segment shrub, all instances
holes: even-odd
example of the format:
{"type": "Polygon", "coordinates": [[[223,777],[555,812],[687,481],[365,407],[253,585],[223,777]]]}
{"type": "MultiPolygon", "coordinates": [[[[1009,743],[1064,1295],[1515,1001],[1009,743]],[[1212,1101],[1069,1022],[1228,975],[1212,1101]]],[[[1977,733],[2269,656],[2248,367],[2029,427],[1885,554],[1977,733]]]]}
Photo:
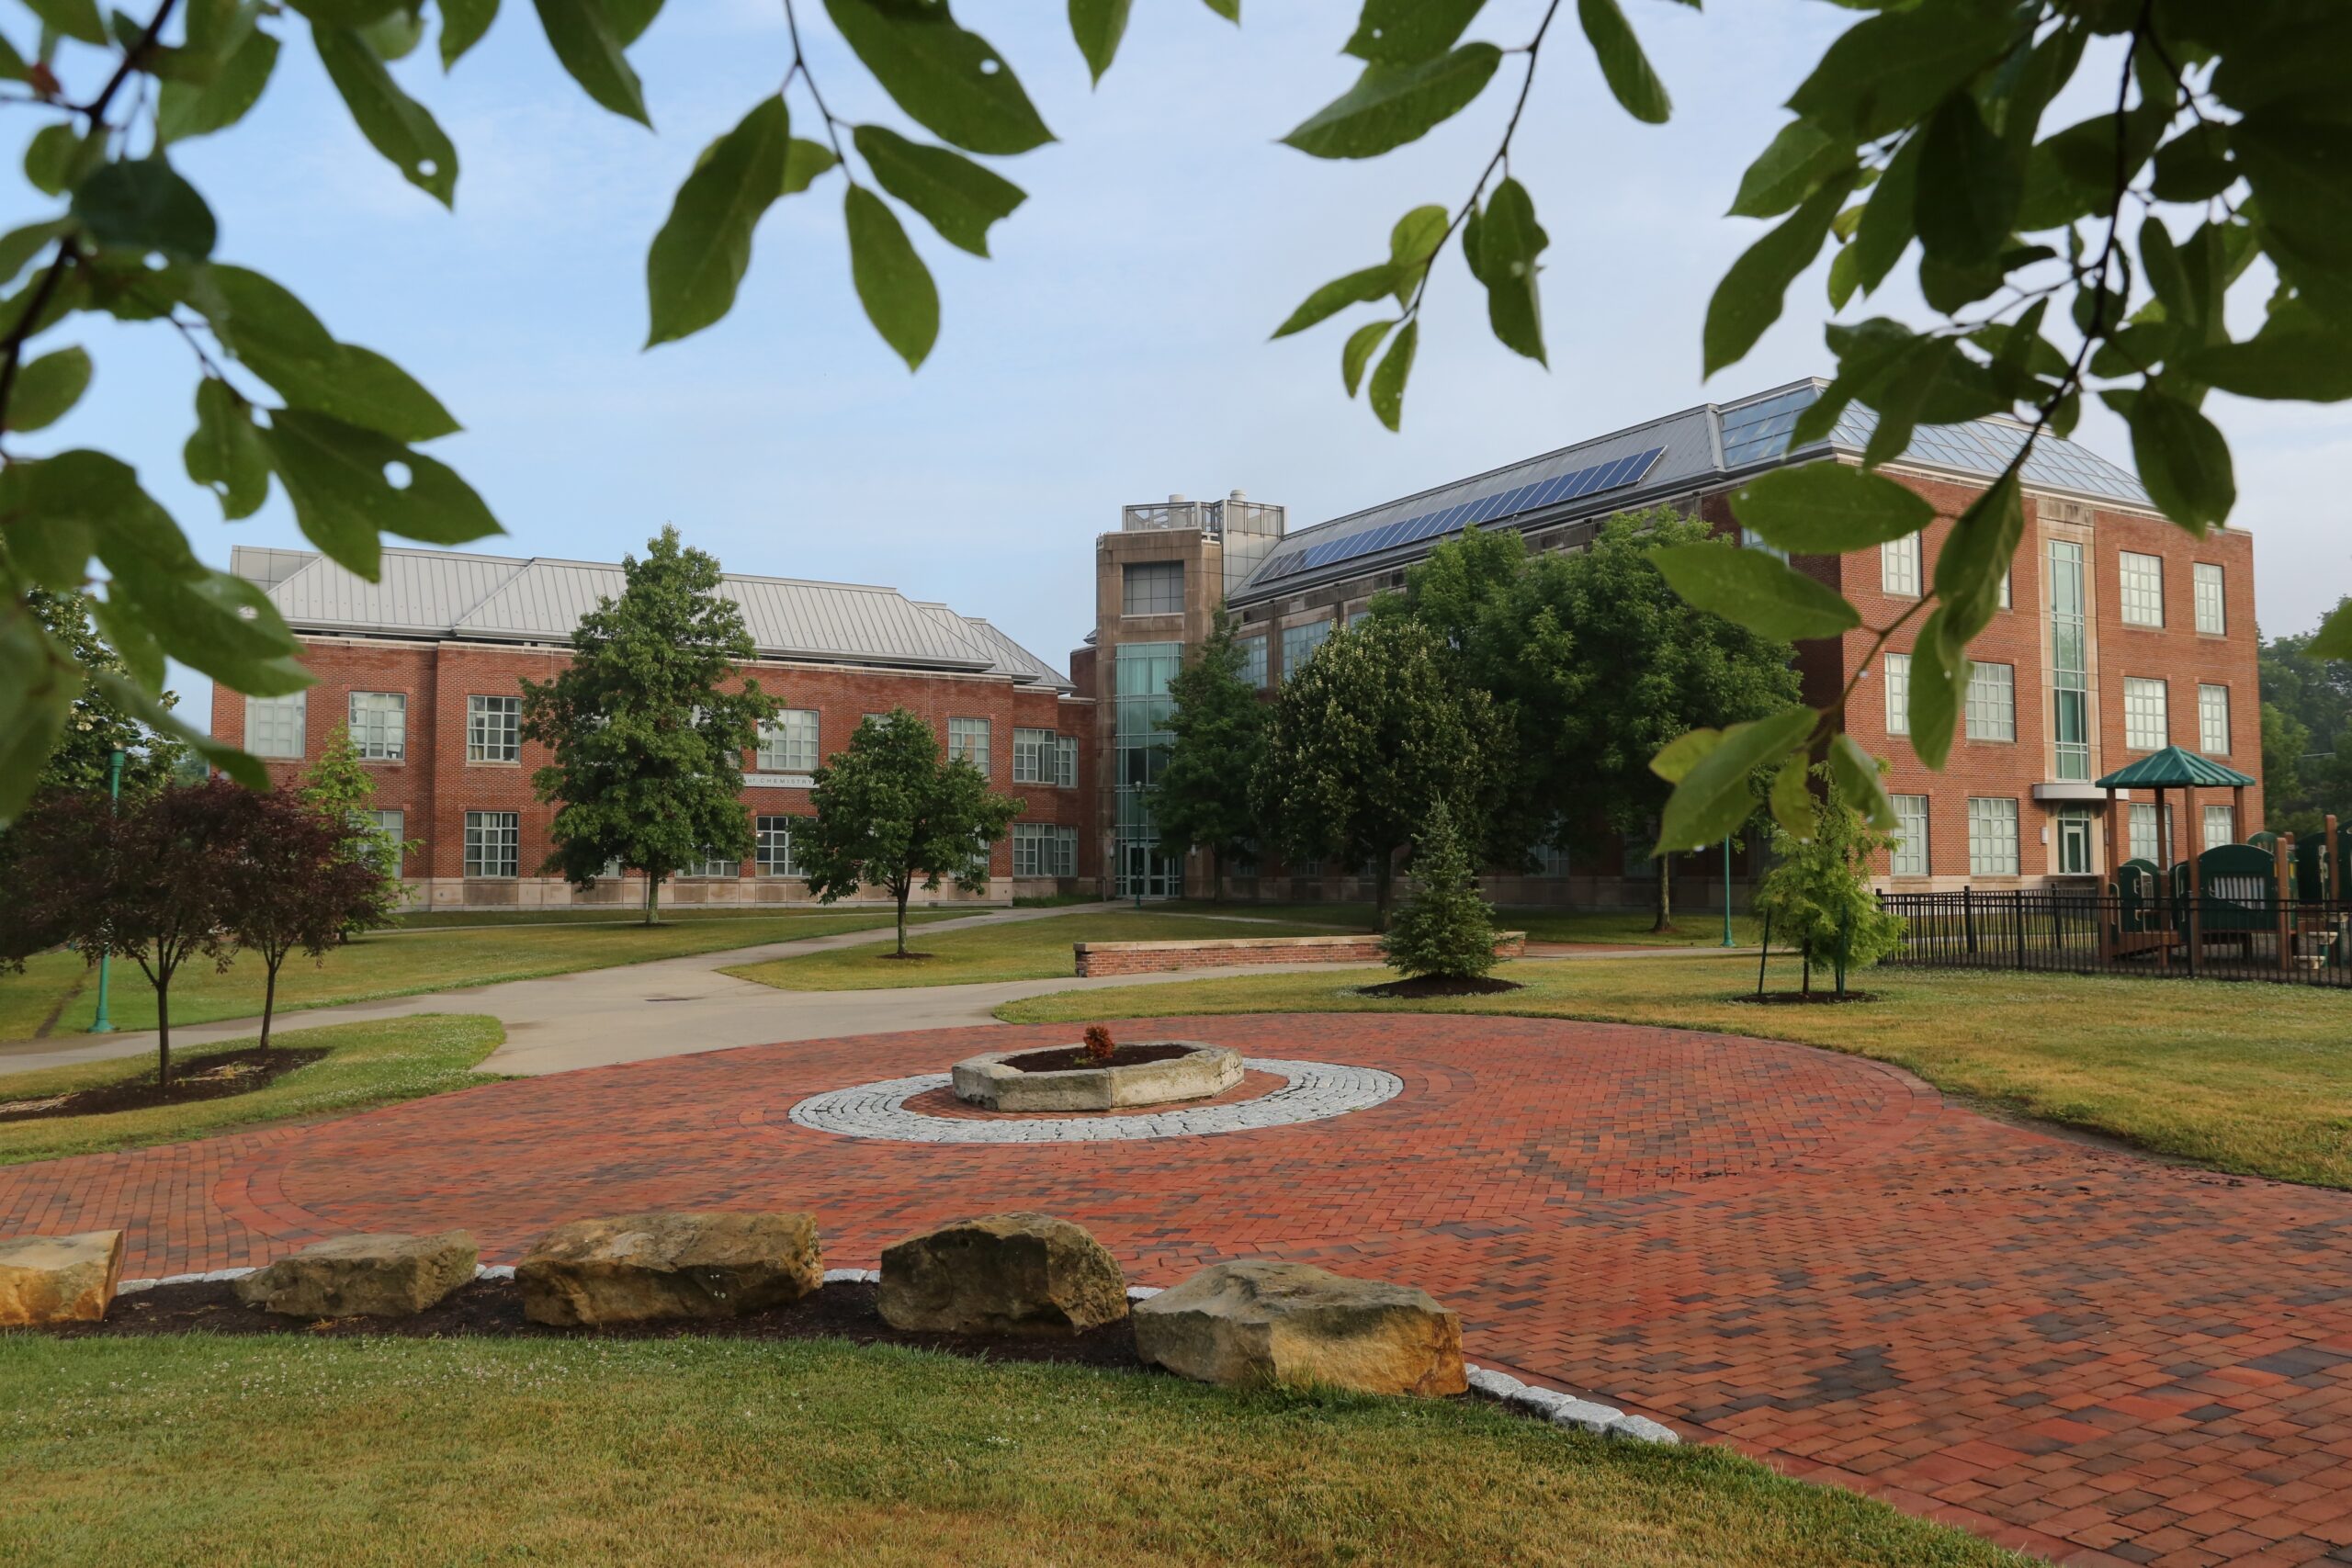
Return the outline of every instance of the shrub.
{"type": "Polygon", "coordinates": [[[1893,844],[1893,836],[1876,829],[1843,798],[1827,767],[1817,765],[1811,770],[1826,792],[1813,798],[1814,829],[1811,839],[1801,840],[1776,824],[1772,840],[1775,860],[1757,896],[1756,912],[1768,918],[1771,936],[1799,949],[1804,960],[1803,986],[1808,992],[1815,970],[1868,967],[1900,945],[1905,922],[1881,908],[1871,890],[1869,870],[1872,855],[1893,844]]]}
{"type": "Polygon", "coordinates": [[[1115,1043],[1109,1031],[1102,1024],[1088,1025],[1082,1034],[1084,1055],[1089,1061],[1106,1065],[1115,1054],[1115,1043]]]}
{"type": "Polygon", "coordinates": [[[1381,947],[1389,964],[1408,977],[1471,978],[1484,976],[1495,966],[1493,912],[1477,891],[1470,861],[1446,806],[1434,802],[1419,839],[1411,867],[1415,891],[1407,905],[1393,918],[1381,947]]]}

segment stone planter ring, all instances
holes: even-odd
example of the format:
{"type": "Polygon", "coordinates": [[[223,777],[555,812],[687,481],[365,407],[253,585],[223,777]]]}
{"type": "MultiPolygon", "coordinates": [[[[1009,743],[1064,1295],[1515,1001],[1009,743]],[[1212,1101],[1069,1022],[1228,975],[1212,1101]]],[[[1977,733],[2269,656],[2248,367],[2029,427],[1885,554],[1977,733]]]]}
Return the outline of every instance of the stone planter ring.
{"type": "Polygon", "coordinates": [[[955,1064],[950,1077],[956,1098],[998,1111],[1023,1113],[1098,1111],[1213,1098],[1239,1083],[1244,1072],[1242,1057],[1237,1050],[1199,1042],[1162,1041],[1120,1045],[1109,1065],[1059,1066],[1060,1061],[1078,1056],[1079,1047],[982,1054],[955,1064]]]}

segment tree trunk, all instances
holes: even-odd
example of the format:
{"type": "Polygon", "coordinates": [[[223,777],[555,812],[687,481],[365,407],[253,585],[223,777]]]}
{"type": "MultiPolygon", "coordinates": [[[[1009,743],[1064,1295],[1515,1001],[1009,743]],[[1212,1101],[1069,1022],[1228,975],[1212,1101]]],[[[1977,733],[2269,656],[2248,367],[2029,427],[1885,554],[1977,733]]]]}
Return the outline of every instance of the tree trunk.
{"type": "Polygon", "coordinates": [[[259,1038],[259,1049],[265,1053],[269,1046],[276,983],[284,956],[282,953],[273,958],[265,951],[266,975],[265,1006],[261,1021],[259,1038]]]}
{"type": "Polygon", "coordinates": [[[896,929],[898,955],[902,957],[907,953],[906,938],[907,909],[911,886],[910,879],[900,884],[896,890],[896,929]]]}
{"type": "Polygon", "coordinates": [[[646,876],[646,891],[643,924],[649,927],[658,924],[659,892],[661,878],[659,874],[649,870],[646,876]]]}
{"type": "Polygon", "coordinates": [[[170,1080],[170,1056],[168,993],[169,976],[155,985],[158,1020],[158,1085],[167,1087],[170,1080]]]}
{"type": "Polygon", "coordinates": [[[1389,915],[1394,871],[1393,855],[1384,851],[1376,859],[1376,897],[1374,926],[1375,931],[1385,932],[1389,915]]]}
{"type": "Polygon", "coordinates": [[[1813,949],[1809,942],[1800,947],[1801,967],[1801,994],[1809,998],[1813,949]]]}
{"type": "Polygon", "coordinates": [[[1673,931],[1671,903],[1671,854],[1661,852],[1656,862],[1657,892],[1656,902],[1656,916],[1653,933],[1673,931]]]}

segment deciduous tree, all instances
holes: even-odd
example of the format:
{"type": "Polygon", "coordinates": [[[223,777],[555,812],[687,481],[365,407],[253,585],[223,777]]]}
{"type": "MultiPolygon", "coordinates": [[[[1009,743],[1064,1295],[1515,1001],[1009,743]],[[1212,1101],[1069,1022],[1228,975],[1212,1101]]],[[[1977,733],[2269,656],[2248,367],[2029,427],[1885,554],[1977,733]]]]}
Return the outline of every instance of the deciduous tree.
{"type": "Polygon", "coordinates": [[[372,835],[354,834],[349,817],[286,791],[245,792],[246,807],[239,826],[243,842],[229,869],[220,911],[238,949],[257,954],[265,966],[265,1003],[258,1037],[261,1049],[269,1045],[277,978],[286,958],[298,952],[316,959],[356,934],[390,924],[399,888],[383,874],[379,845],[372,835]]]}
{"type": "Polygon", "coordinates": [[[1811,975],[1818,969],[1869,967],[1900,946],[1905,922],[1880,907],[1870,883],[1872,857],[1894,844],[1894,835],[1877,829],[1846,800],[1835,772],[1825,764],[1810,768],[1814,792],[1794,813],[1807,819],[1804,836],[1777,822],[1773,828],[1774,864],[1758,890],[1755,909],[1768,920],[1770,936],[1796,947],[1803,960],[1802,987],[1809,993],[1811,975]]]}
{"type": "Polygon", "coordinates": [[[1214,897],[1222,898],[1224,878],[1233,864],[1256,857],[1261,825],[1252,795],[1253,782],[1264,754],[1269,706],[1243,674],[1243,654],[1236,643],[1234,618],[1220,609],[1209,637],[1169,682],[1174,707],[1168,725],[1174,739],[1149,801],[1163,848],[1177,853],[1188,848],[1210,851],[1217,859],[1214,897]]]}
{"type": "Polygon", "coordinates": [[[389,898],[396,904],[403,894],[399,874],[402,857],[415,845],[378,826],[375,819],[375,781],[349,736],[347,724],[338,721],[330,731],[316,760],[304,773],[296,792],[300,798],[345,825],[346,833],[354,841],[354,851],[378,867],[389,898]]]}

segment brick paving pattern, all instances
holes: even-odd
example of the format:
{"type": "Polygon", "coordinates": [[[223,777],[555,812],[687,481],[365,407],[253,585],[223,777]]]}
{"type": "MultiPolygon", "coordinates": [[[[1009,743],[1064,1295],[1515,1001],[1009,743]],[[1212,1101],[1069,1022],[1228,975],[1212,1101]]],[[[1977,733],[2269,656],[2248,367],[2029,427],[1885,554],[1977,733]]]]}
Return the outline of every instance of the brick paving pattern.
{"type": "MultiPolygon", "coordinates": [[[[513,1081],[323,1123],[0,1170],[0,1235],[125,1225],[133,1276],[258,1263],[347,1229],[472,1226],[490,1259],[510,1260],[541,1230],[563,1219],[651,1207],[812,1207],[834,1266],[873,1267],[883,1246],[915,1229],[989,1209],[1035,1207],[1088,1224],[1143,1284],[1168,1285],[1209,1261],[1269,1254],[1421,1284],[1461,1310],[1471,1359],[1645,1413],[1803,1476],[1838,1483],[2065,1562],[2196,1564],[2352,1561],[2352,1195],[2182,1169],[1984,1120],[1890,1067],[1801,1047],[1656,1029],[1530,1020],[1321,1016],[1187,1020],[1170,1032],[1267,1056],[1347,1063],[1396,1074],[1405,1089],[1385,1103],[1316,1122],[1203,1137],[1044,1145],[917,1145],[828,1135],[791,1123],[789,1108],[812,1093],[936,1070],[976,1047],[964,1031],[760,1047],[513,1081]]],[[[989,1049],[1062,1043],[1068,1029],[990,1030],[989,1049]]]]}

